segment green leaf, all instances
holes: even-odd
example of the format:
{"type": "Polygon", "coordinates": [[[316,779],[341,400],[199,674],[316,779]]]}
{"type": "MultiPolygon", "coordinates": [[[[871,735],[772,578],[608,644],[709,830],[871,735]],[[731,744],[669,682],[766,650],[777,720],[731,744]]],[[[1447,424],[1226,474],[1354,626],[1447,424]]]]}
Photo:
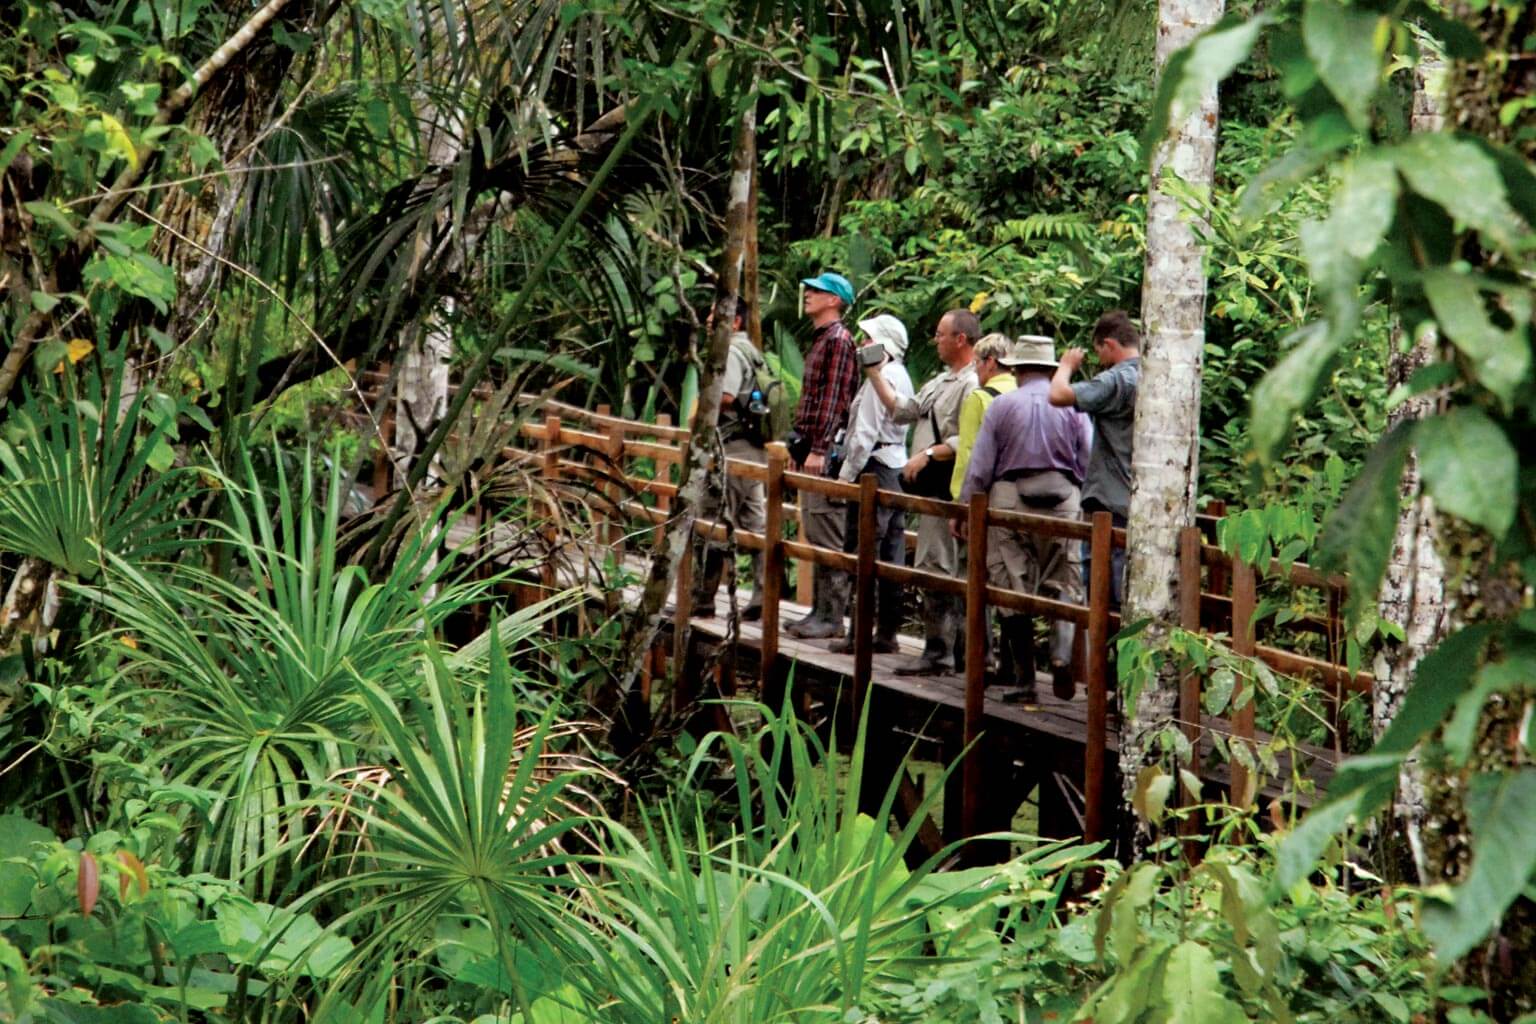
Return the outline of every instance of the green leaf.
{"type": "Polygon", "coordinates": [[[1144,159],[1168,132],[1169,126],[1197,105],[1202,97],[1233,71],[1251,52],[1263,30],[1274,21],[1274,15],[1267,11],[1248,17],[1234,14],[1222,20],[1188,46],[1177,52],[1167,61],[1141,143],[1144,159]]]}
{"type": "Polygon", "coordinates": [[[1425,274],[1423,281],[1424,291],[1442,331],[1471,361],[1478,380],[1509,409],[1516,390],[1529,372],[1531,359],[1527,331],[1532,312],[1532,300],[1528,290],[1517,288],[1505,288],[1483,277],[1440,268],[1425,274]],[[1490,319],[1484,299],[1484,291],[1499,295],[1503,312],[1512,323],[1508,330],[1502,329],[1490,319]]]}
{"type": "MultiPolygon", "coordinates": [[[[1390,725],[1373,749],[1373,753],[1404,755],[1440,724],[1455,704],[1481,660],[1483,651],[1495,631],[1491,623],[1481,623],[1466,627],[1446,638],[1421,660],[1415,671],[1413,685],[1405,695],[1390,725]]],[[[1347,772],[1355,758],[1341,767],[1341,776],[1347,772]]]]}
{"type": "Polygon", "coordinates": [[[1502,660],[1484,665],[1476,674],[1474,685],[1458,699],[1454,713],[1442,736],[1442,742],[1455,764],[1465,764],[1470,754],[1484,705],[1489,697],[1496,693],[1513,691],[1528,685],[1536,678],[1536,658],[1530,651],[1513,652],[1502,660]]]}
{"type": "Polygon", "coordinates": [[[1324,221],[1304,223],[1299,230],[1303,249],[1314,278],[1324,290],[1331,312],[1346,309],[1359,285],[1362,268],[1390,228],[1395,217],[1399,183],[1395,167],[1390,161],[1370,151],[1350,163],[1343,172],[1328,216],[1324,221]]]}
{"type": "Polygon", "coordinates": [[[1426,894],[1421,916],[1422,929],[1433,944],[1438,958],[1447,963],[1461,959],[1497,925],[1503,914],[1529,881],[1536,866],[1536,769],[1526,768],[1515,771],[1474,776],[1469,783],[1465,805],[1472,838],[1472,864],[1465,882],[1441,897],[1433,890],[1426,894]]]}
{"type": "Polygon", "coordinates": [[[1519,458],[1503,429],[1478,408],[1463,406],[1419,423],[1413,433],[1423,485],[1441,510],[1485,528],[1496,538],[1502,538],[1513,522],[1518,506],[1519,458]]]}
{"type": "Polygon", "coordinates": [[[1381,80],[1382,46],[1388,37],[1378,31],[1384,17],[1355,7],[1345,7],[1327,0],[1307,4],[1302,19],[1302,39],[1307,53],[1312,59],[1318,75],[1358,131],[1364,132],[1369,129],[1371,104],[1381,80]]]}
{"type": "Polygon", "coordinates": [[[1210,949],[1191,939],[1176,945],[1167,957],[1161,992],[1161,1001],[1164,1012],[1158,1019],[1169,1024],[1242,1024],[1249,1019],[1238,1005],[1226,996],[1217,963],[1210,949]]]}
{"type": "Polygon", "coordinates": [[[1375,595],[1389,560],[1395,538],[1400,502],[1399,486],[1408,448],[1410,432],[1406,423],[1392,429],[1372,450],[1358,476],[1326,519],[1319,546],[1321,564],[1337,567],[1351,576],[1348,614],[1353,621],[1368,608],[1374,607],[1375,595]]]}
{"type": "Polygon", "coordinates": [[[1250,437],[1260,461],[1270,463],[1278,458],[1289,435],[1293,416],[1310,402],[1354,326],[1356,311],[1352,306],[1345,319],[1321,319],[1292,334],[1293,344],[1280,361],[1254,388],[1251,406],[1250,437]]]}
{"type": "Polygon", "coordinates": [[[1454,219],[1483,234],[1485,238],[1502,248],[1513,248],[1523,233],[1521,219],[1508,202],[1504,180],[1495,161],[1476,143],[1444,133],[1419,133],[1395,148],[1394,155],[1399,170],[1413,191],[1443,207],[1454,219]]]}

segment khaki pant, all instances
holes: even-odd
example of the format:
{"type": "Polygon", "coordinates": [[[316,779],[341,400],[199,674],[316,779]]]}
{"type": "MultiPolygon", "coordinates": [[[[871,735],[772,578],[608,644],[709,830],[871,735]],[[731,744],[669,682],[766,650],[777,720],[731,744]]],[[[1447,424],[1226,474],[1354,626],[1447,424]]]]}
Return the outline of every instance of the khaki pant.
{"type": "MultiPolygon", "coordinates": [[[[962,576],[964,571],[964,547],[951,533],[948,518],[923,515],[918,518],[916,551],[914,565],[917,569],[952,577],[962,576]]],[[[922,618],[924,628],[925,650],[941,654],[962,654],[960,602],[956,596],[924,590],[923,595],[922,618]]]]}
{"type": "MultiPolygon", "coordinates": [[[[988,575],[992,585],[1075,604],[1083,602],[1081,544],[1064,538],[1017,532],[1011,529],[993,528],[988,530],[988,575]]],[[[1047,471],[1013,480],[997,481],[989,492],[989,508],[1079,520],[1080,511],[1080,489],[1065,473],[1047,471]]],[[[1071,661],[1074,630],[1072,623],[1058,620],[1053,625],[1051,661],[1065,663],[1071,661]]]]}

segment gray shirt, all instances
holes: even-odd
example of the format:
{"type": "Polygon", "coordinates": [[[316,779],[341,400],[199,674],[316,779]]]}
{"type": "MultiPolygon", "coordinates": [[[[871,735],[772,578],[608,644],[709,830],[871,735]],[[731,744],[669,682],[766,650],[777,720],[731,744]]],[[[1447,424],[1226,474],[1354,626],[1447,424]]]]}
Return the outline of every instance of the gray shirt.
{"type": "Polygon", "coordinates": [[[1088,381],[1071,384],[1077,407],[1093,417],[1094,437],[1082,493],[1084,507],[1094,503],[1123,517],[1127,516],[1130,498],[1134,411],[1140,372],[1139,357],[1132,357],[1121,361],[1088,381]]]}
{"type": "Polygon", "coordinates": [[[912,436],[912,450],[916,452],[943,442],[958,452],[959,446],[959,419],[961,407],[965,399],[978,385],[974,361],[957,371],[949,369],[925,383],[915,397],[898,395],[892,415],[898,424],[915,424],[912,436]],[[936,422],[939,431],[933,431],[936,422]]]}
{"type": "Polygon", "coordinates": [[[959,500],[967,501],[976,493],[986,493],[996,481],[1032,472],[1058,470],[1079,484],[1084,478],[1093,433],[1088,417],[1076,409],[1055,407],[1048,402],[1049,377],[1042,374],[1027,380],[1017,389],[995,398],[988,408],[974,444],[959,500]]]}

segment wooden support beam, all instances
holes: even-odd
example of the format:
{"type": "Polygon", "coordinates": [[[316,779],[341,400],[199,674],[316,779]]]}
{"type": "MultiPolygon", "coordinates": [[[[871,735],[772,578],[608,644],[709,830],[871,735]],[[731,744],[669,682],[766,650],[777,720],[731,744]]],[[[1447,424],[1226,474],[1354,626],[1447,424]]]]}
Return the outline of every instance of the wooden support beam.
{"type": "Polygon", "coordinates": [[[872,473],[865,473],[860,477],[857,544],[857,569],[855,580],[852,622],[854,657],[853,692],[855,717],[863,713],[869,683],[872,675],[875,622],[875,595],[878,511],[877,477],[872,473]]]}
{"type": "Polygon", "coordinates": [[[988,640],[986,589],[987,585],[987,495],[984,491],[973,495],[968,505],[967,536],[968,541],[965,618],[965,691],[962,738],[967,751],[962,766],[962,804],[960,810],[960,833],[965,836],[977,835],[983,782],[983,759],[979,744],[984,713],[988,640]]]}
{"type": "Polygon", "coordinates": [[[762,602],[760,667],[759,672],[761,698],[771,711],[778,712],[783,698],[783,676],[778,663],[780,620],[780,604],[785,562],[783,542],[783,474],[787,464],[788,455],[784,443],[776,442],[767,445],[766,515],[764,532],[765,546],[762,555],[762,592],[759,596],[762,602]]]}
{"type": "MultiPolygon", "coordinates": [[[[1256,647],[1253,629],[1253,619],[1256,603],[1256,577],[1252,566],[1235,559],[1232,566],[1233,623],[1232,646],[1235,654],[1252,658],[1256,647]]],[[[1256,693],[1250,692],[1250,687],[1240,679],[1232,697],[1234,709],[1231,713],[1232,733],[1229,742],[1234,751],[1243,743],[1251,757],[1254,751],[1255,707],[1256,693]]],[[[1238,807],[1246,810],[1253,801],[1254,780],[1246,767],[1234,756],[1231,763],[1231,802],[1238,807]]]]}
{"type": "Polygon", "coordinates": [[[1106,838],[1107,805],[1105,781],[1107,738],[1108,651],[1112,589],[1112,515],[1102,511],[1093,513],[1090,547],[1087,698],[1087,711],[1084,762],[1085,839],[1091,842],[1106,838]]]}

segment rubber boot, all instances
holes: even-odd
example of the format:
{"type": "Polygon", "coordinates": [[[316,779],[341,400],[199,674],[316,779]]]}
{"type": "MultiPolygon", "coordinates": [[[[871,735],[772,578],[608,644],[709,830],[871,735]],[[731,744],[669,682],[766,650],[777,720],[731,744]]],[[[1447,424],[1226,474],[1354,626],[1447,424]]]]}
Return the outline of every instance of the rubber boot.
{"type": "Polygon", "coordinates": [[[1034,703],[1037,699],[1035,670],[1033,662],[1034,650],[1033,637],[1029,634],[1034,622],[1027,616],[1011,616],[1001,619],[1002,642],[1010,649],[1008,659],[1012,664],[1012,678],[1006,681],[1015,687],[1003,700],[1010,702],[1034,703]]]}

